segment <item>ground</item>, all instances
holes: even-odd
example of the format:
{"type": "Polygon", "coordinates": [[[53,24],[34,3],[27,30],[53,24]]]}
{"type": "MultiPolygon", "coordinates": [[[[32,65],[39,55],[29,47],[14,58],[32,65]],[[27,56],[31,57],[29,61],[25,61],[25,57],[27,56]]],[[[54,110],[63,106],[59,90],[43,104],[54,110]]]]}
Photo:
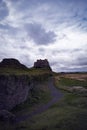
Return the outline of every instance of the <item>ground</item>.
{"type": "MultiPolygon", "coordinates": [[[[17,124],[17,121],[16,124],[7,123],[7,125],[6,130],[43,130],[87,130],[87,95],[86,97],[87,92],[85,90],[85,92],[82,91],[81,93],[77,91],[71,91],[71,88],[75,87],[79,87],[79,89],[85,88],[84,89],[86,90],[87,88],[87,76],[86,72],[85,74],[58,74],[54,75],[54,82],[56,87],[56,91],[60,91],[62,95],[61,98],[57,97],[56,96],[56,92],[54,95],[50,95],[57,98],[56,102],[54,102],[44,111],[43,112],[40,106],[41,112],[31,116],[31,118],[26,117],[24,120],[19,120],[17,124]],[[58,98],[60,99],[57,99],[58,98]]],[[[49,103],[54,98],[51,98],[46,101],[48,102],[44,102],[45,105],[49,103]]],[[[24,115],[29,114],[24,111],[21,114],[19,111],[19,116],[20,118],[22,114],[24,115]]],[[[52,79],[51,78],[50,81],[50,87],[53,83],[52,79]]],[[[27,111],[31,109],[29,108],[31,107],[27,108],[27,111]]],[[[35,112],[35,108],[32,107],[32,108],[35,112]]],[[[1,122],[1,127],[3,124],[3,122],[1,122]]],[[[55,88],[51,90],[54,91],[55,89],[55,88]]],[[[49,95],[51,94],[53,93],[49,93],[49,95]]],[[[37,105],[36,108],[38,108],[37,105]]],[[[17,114],[18,115],[18,111],[17,114]]],[[[16,114],[16,111],[15,112],[16,114]]]]}

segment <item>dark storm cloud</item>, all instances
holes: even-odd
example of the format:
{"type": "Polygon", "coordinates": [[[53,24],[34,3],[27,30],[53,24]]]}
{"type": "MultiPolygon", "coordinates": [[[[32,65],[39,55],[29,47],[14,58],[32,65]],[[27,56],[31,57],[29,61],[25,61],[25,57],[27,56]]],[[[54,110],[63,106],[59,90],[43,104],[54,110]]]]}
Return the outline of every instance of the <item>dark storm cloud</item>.
{"type": "Polygon", "coordinates": [[[56,38],[55,40],[56,37],[56,34],[52,31],[46,31],[45,28],[42,27],[41,24],[35,23],[31,24],[33,23],[29,24],[28,23],[25,27],[25,28],[27,31],[29,36],[36,44],[43,45],[47,45],[47,44],[55,42],[56,38]]]}

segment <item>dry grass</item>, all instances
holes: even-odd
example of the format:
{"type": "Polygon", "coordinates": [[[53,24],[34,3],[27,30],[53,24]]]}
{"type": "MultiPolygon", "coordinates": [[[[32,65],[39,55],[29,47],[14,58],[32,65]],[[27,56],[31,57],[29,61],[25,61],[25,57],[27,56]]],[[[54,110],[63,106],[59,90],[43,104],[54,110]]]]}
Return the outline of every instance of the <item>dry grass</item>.
{"type": "Polygon", "coordinates": [[[75,79],[78,80],[83,81],[87,80],[87,73],[83,74],[79,74],[75,73],[77,74],[64,74],[63,76],[63,74],[60,76],[67,78],[75,79]]]}

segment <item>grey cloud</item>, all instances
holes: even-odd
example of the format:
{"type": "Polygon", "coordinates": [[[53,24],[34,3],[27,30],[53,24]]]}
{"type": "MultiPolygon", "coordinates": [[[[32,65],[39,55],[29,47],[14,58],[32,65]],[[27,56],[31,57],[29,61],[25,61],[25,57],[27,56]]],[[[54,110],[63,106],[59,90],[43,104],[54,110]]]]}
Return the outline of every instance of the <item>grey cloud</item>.
{"type": "Polygon", "coordinates": [[[68,67],[70,68],[64,67],[60,68],[59,71],[60,72],[87,72],[87,67],[80,67],[82,66],[78,67],[79,68],[75,67],[72,68],[68,67]]]}
{"type": "MultiPolygon", "coordinates": [[[[76,61],[76,65],[85,66],[87,66],[87,56],[79,55],[79,56],[76,61]]],[[[86,53],[86,55],[87,55],[87,54],[86,53]]]]}
{"type": "Polygon", "coordinates": [[[77,57],[76,58],[74,61],[67,65],[68,66],[70,66],[66,69],[70,71],[70,70],[75,71],[87,71],[87,58],[86,54],[87,56],[86,52],[85,55],[78,54],[80,55],[77,57]]]}
{"type": "Polygon", "coordinates": [[[4,32],[3,33],[5,37],[5,33],[6,34],[10,36],[16,36],[20,31],[21,33],[21,29],[19,28],[13,27],[7,24],[3,25],[4,24],[0,24],[0,33],[4,32]]]}
{"type": "MultiPolygon", "coordinates": [[[[4,3],[0,0],[2,4],[0,4],[1,11],[0,14],[0,19],[2,20],[2,24],[0,24],[0,59],[2,58],[9,57],[13,57],[18,59],[23,63],[28,66],[32,66],[33,63],[36,58],[41,58],[45,57],[49,60],[53,70],[60,71],[87,71],[87,59],[86,54],[87,56],[87,49],[84,53],[84,49],[87,48],[87,47],[83,47],[83,51],[79,46],[76,49],[71,47],[72,48],[68,48],[66,43],[66,47],[60,47],[60,43],[62,46],[61,39],[65,40],[64,42],[71,40],[70,42],[72,42],[73,37],[72,35],[72,39],[69,39],[69,31],[67,35],[66,31],[69,29],[73,32],[77,31],[84,35],[87,33],[82,32],[82,30],[86,32],[87,30],[87,0],[20,0],[2,0],[8,2],[4,3]],[[37,44],[34,47],[30,39],[35,43],[37,44]],[[11,5],[6,7],[5,3],[8,5],[10,1],[11,5]],[[56,36],[55,32],[57,33],[57,39],[58,45],[56,42],[56,36]],[[51,43],[52,43],[55,42],[55,47],[50,44],[51,43]],[[44,46],[36,46],[38,45],[46,45],[44,46]],[[3,19],[6,17],[5,21],[3,19]],[[51,31],[51,29],[54,30],[54,31],[51,31]],[[9,13],[8,15],[8,11],[9,9],[9,13]],[[63,31],[65,28],[65,32],[63,31]]],[[[79,42],[79,38],[78,40],[71,44],[76,44],[79,42]]],[[[85,40],[84,41],[84,37],[82,42],[84,45],[85,40]]]]}
{"type": "MultiPolygon", "coordinates": [[[[80,29],[87,30],[87,28],[86,23],[84,19],[86,19],[87,17],[85,14],[87,14],[87,11],[86,0],[61,0],[63,1],[59,0],[21,0],[21,3],[20,0],[14,0],[9,2],[13,3],[12,4],[13,8],[15,8],[16,11],[23,14],[24,15],[22,20],[24,20],[26,21],[26,19],[30,18],[32,22],[33,20],[33,18],[37,16],[41,18],[49,21],[50,22],[52,21],[55,25],[56,26],[60,26],[61,24],[65,24],[63,25],[68,27],[71,26],[75,24],[77,24],[76,26],[80,29]],[[43,5],[47,5],[45,6],[49,7],[46,11],[39,9],[41,10],[37,11],[39,8],[43,6],[43,5]],[[36,9],[36,13],[35,11],[36,9]]],[[[40,20],[38,19],[34,19],[34,21],[38,22],[40,20]]]]}
{"type": "Polygon", "coordinates": [[[29,67],[31,67],[33,62],[35,61],[32,60],[32,56],[31,58],[29,54],[24,54],[18,57],[18,59],[24,64],[29,67]]]}
{"type": "Polygon", "coordinates": [[[4,19],[8,14],[8,8],[6,6],[5,2],[2,1],[4,0],[0,0],[0,20],[4,19]]]}
{"type": "Polygon", "coordinates": [[[33,23],[25,25],[25,29],[26,29],[28,34],[33,41],[37,44],[42,45],[44,45],[55,42],[56,38],[55,40],[56,37],[56,34],[52,31],[46,31],[45,28],[43,28],[40,24],[36,23],[31,24],[33,23]]]}
{"type": "Polygon", "coordinates": [[[82,49],[80,48],[76,48],[78,49],[65,50],[55,51],[51,53],[53,54],[57,57],[53,59],[49,59],[51,60],[51,65],[53,69],[53,70],[61,72],[71,72],[69,71],[73,72],[77,71],[75,72],[82,71],[87,71],[87,50],[83,48],[82,49]],[[72,57],[67,60],[66,58],[63,59],[62,57],[62,59],[59,57],[63,54],[68,55],[70,57],[72,57]]]}
{"type": "Polygon", "coordinates": [[[53,68],[53,70],[60,72],[83,72],[83,71],[87,72],[87,65],[79,65],[75,64],[77,65],[72,65],[72,62],[71,64],[69,63],[63,63],[65,62],[61,63],[60,64],[60,60],[59,63],[55,62],[55,64],[51,64],[53,68]]]}

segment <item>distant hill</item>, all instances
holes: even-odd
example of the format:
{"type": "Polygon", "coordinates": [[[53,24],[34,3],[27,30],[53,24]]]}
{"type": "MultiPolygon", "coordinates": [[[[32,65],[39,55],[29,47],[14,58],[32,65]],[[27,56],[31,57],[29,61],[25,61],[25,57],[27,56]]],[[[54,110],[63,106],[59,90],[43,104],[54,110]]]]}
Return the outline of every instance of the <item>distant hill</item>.
{"type": "Polygon", "coordinates": [[[27,67],[26,66],[22,64],[16,59],[10,58],[12,59],[3,59],[0,63],[0,68],[5,68],[3,67],[7,68],[5,67],[10,68],[14,68],[23,69],[27,69],[27,67]]]}

